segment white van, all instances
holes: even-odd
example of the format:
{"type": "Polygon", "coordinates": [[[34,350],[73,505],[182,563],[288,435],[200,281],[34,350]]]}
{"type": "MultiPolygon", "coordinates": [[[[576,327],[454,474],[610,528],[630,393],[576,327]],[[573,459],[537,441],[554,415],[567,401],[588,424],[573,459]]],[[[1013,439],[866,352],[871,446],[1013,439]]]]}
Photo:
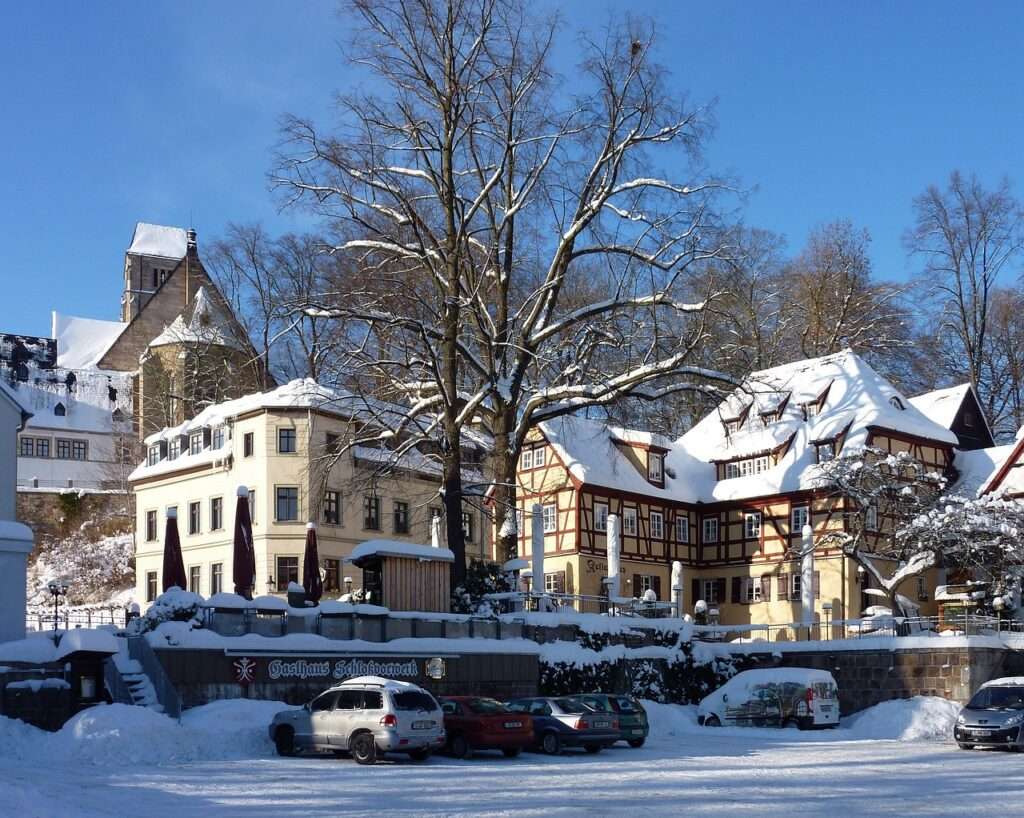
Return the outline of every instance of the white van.
{"type": "Polygon", "coordinates": [[[806,729],[838,726],[840,718],[837,683],[828,671],[799,668],[773,668],[744,671],[731,678],[726,684],[702,700],[698,709],[698,723],[705,726],[717,726],[721,725],[791,727],[806,729]]]}

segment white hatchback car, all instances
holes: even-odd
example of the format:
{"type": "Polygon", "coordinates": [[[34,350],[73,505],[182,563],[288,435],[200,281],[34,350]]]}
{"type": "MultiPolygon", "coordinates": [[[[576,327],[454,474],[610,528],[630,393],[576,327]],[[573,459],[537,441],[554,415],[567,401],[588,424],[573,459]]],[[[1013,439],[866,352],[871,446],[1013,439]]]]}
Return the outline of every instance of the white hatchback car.
{"type": "Polygon", "coordinates": [[[838,726],[840,720],[838,690],[835,680],[827,671],[800,668],[770,668],[744,671],[733,677],[717,690],[703,699],[698,707],[698,724],[717,727],[722,725],[792,727],[803,729],[838,726]]]}

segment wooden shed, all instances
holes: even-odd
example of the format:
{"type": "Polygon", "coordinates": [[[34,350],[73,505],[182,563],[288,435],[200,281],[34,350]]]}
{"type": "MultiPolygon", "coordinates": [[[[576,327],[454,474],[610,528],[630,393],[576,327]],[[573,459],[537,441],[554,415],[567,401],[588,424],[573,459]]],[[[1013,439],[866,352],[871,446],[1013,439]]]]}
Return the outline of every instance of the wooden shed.
{"type": "Polygon", "coordinates": [[[450,608],[451,584],[451,565],[454,561],[454,555],[449,549],[387,540],[372,540],[359,544],[347,560],[363,570],[363,588],[370,593],[369,602],[396,611],[448,612],[450,608]]]}

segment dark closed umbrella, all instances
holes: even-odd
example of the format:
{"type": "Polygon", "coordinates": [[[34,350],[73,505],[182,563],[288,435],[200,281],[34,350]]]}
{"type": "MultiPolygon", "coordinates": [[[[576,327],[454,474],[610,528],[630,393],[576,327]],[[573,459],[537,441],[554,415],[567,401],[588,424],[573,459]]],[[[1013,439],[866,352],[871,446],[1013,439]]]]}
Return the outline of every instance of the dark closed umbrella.
{"type": "Polygon", "coordinates": [[[235,593],[251,600],[255,582],[255,557],[249,503],[249,493],[246,487],[240,486],[237,491],[237,499],[234,528],[232,575],[235,593]]]}
{"type": "Polygon", "coordinates": [[[307,526],[307,530],[305,546],[303,574],[303,586],[306,592],[307,599],[317,604],[323,593],[323,585],[319,567],[318,545],[315,524],[311,521],[307,526]]]}
{"type": "Polygon", "coordinates": [[[163,558],[163,592],[167,591],[172,587],[177,587],[183,590],[187,588],[187,583],[177,523],[177,516],[176,509],[168,509],[163,558]]]}

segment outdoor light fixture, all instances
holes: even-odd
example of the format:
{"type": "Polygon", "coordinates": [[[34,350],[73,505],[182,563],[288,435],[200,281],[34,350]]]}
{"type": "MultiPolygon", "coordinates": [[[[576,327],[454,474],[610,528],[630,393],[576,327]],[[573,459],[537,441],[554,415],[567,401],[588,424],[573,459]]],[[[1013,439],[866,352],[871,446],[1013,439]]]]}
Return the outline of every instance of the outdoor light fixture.
{"type": "Polygon", "coordinates": [[[55,581],[50,582],[47,587],[53,597],[54,611],[53,630],[56,635],[58,624],[58,614],[59,600],[61,596],[66,596],[70,587],[66,581],[55,581]]]}
{"type": "Polygon", "coordinates": [[[862,586],[865,584],[867,571],[861,564],[856,569],[857,583],[862,586]]]}

